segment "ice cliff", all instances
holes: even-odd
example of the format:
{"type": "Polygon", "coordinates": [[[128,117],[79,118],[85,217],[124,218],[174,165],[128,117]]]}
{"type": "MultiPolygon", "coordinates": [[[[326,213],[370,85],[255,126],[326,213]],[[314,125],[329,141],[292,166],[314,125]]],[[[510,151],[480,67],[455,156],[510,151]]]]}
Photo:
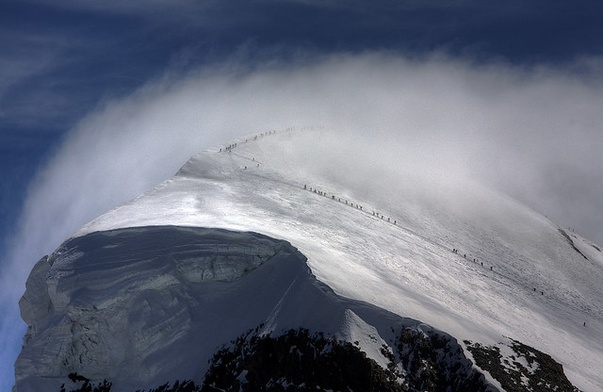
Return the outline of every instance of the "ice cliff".
{"type": "Polygon", "coordinates": [[[32,391],[49,388],[45,383],[48,378],[61,378],[73,371],[95,378],[113,377],[136,386],[177,376],[194,374],[196,368],[203,365],[216,344],[239,333],[241,326],[254,326],[265,320],[275,305],[273,298],[264,298],[269,293],[279,295],[292,282],[273,276],[274,270],[292,263],[302,267],[304,258],[287,243],[251,233],[235,233],[219,230],[177,227],[149,227],[95,233],[67,241],[53,254],[40,260],[33,269],[20,304],[23,318],[28,325],[23,350],[15,366],[18,391],[32,391]],[[238,284],[232,282],[253,271],[268,260],[274,261],[260,273],[269,274],[264,282],[245,280],[238,284]]]}

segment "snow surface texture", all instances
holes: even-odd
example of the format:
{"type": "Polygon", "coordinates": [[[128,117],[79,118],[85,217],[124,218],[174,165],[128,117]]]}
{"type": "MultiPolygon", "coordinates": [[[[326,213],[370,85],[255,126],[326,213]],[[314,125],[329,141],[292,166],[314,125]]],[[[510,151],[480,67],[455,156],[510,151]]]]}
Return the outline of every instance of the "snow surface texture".
{"type": "MultiPolygon", "coordinates": [[[[250,136],[196,155],[171,179],[147,194],[98,218],[80,230],[75,237],[95,232],[122,228],[167,225],[205,227],[257,232],[275,238],[287,240],[304,255],[313,274],[341,296],[370,303],[398,315],[420,320],[452,335],[460,341],[467,339],[485,344],[495,344],[507,336],[546,352],[563,365],[570,380],[584,391],[598,391],[603,383],[603,258],[601,248],[570,232],[562,231],[552,222],[502,194],[469,183],[461,187],[438,184],[438,192],[425,192],[426,183],[411,175],[403,182],[373,181],[370,186],[357,186],[352,177],[317,171],[311,162],[306,162],[301,146],[314,146],[314,156],[332,154],[335,143],[326,139],[320,130],[287,130],[250,136]]],[[[32,273],[22,307],[26,322],[37,320],[46,309],[28,309],[27,296],[43,298],[44,260],[32,273]]],[[[18,387],[34,358],[26,345],[16,365],[18,387]]],[[[228,307],[235,306],[245,297],[237,297],[223,303],[217,311],[228,320],[228,307]]],[[[164,366],[159,353],[145,360],[157,370],[164,366]]],[[[281,304],[279,309],[290,314],[280,320],[293,320],[298,312],[281,304]]],[[[149,288],[169,284],[169,276],[159,275],[166,281],[148,280],[149,288]]],[[[84,291],[70,294],[72,303],[93,294],[84,291]]],[[[75,273],[72,269],[60,267],[56,273],[75,273]]],[[[364,325],[347,316],[347,325],[364,325]]],[[[357,169],[350,160],[349,171],[357,169]]],[[[283,298],[284,290],[274,298],[283,298]]],[[[241,320],[229,320],[238,326],[241,320]]],[[[42,330],[42,325],[29,328],[42,330]]]]}

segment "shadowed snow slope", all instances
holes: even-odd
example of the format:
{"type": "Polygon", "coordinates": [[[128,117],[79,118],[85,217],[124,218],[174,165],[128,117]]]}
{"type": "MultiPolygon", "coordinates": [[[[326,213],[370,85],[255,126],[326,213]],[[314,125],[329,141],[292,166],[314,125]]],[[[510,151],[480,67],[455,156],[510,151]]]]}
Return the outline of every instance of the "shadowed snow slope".
{"type": "MultiPolygon", "coordinates": [[[[57,374],[69,365],[55,360],[90,361],[89,354],[117,373],[124,367],[115,357],[143,365],[133,379],[155,381],[155,375],[185,375],[203,365],[209,349],[262,322],[269,328],[299,327],[307,321],[299,306],[314,310],[310,325],[326,332],[339,330],[342,324],[365,325],[338,308],[339,317],[331,317],[331,307],[321,308],[322,298],[305,302],[297,290],[298,302],[287,303],[289,288],[301,284],[298,269],[306,266],[285,267],[293,260],[306,259],[313,276],[344,297],[369,303],[397,315],[418,319],[463,340],[495,344],[507,336],[544,351],[563,365],[570,380],[581,389],[597,392],[603,384],[603,260],[602,248],[553,224],[549,220],[505,196],[470,182],[459,184],[441,178],[419,175],[408,170],[391,178],[392,172],[378,166],[357,168],[349,151],[339,157],[337,140],[318,130],[267,132],[211,149],[192,158],[174,177],[151,192],[94,220],[83,228],[55,254],[39,262],[32,273],[21,305],[23,316],[30,327],[23,350],[16,365],[18,391],[34,375],[57,374]],[[127,257],[136,244],[109,241],[84,259],[77,249],[100,237],[105,241],[118,229],[154,226],[166,225],[213,228],[256,233],[288,241],[304,255],[280,241],[249,234],[236,235],[212,230],[203,235],[215,236],[216,245],[182,245],[171,252],[155,253],[152,248],[162,249],[161,235],[135,251],[137,256],[127,257]],[[173,341],[171,352],[199,346],[199,361],[176,365],[160,348],[166,340],[173,341]],[[124,324],[94,326],[99,336],[92,341],[78,341],[78,320],[98,320],[99,324],[115,317],[124,324]],[[121,353],[110,351],[103,341],[137,342],[121,353]],[[99,312],[112,312],[114,301],[124,301],[123,316],[98,317],[99,312]],[[124,248],[116,265],[102,254],[124,248]],[[287,278],[269,274],[280,267],[292,274],[287,278]],[[72,349],[83,357],[60,356],[72,349]],[[70,346],[55,337],[69,336],[70,346]],[[223,297],[219,302],[203,302],[209,298],[223,297]],[[237,254],[235,263],[223,254],[237,254]],[[62,309],[66,321],[55,319],[62,309]],[[166,324],[180,326],[179,330],[166,329],[166,324]],[[53,337],[53,343],[44,343],[43,336],[53,337]],[[241,316],[236,309],[250,310],[241,316]],[[101,356],[96,350],[109,350],[101,356]]],[[[191,228],[170,230],[184,237],[191,228]]],[[[318,285],[304,280],[303,285],[318,285]]]]}

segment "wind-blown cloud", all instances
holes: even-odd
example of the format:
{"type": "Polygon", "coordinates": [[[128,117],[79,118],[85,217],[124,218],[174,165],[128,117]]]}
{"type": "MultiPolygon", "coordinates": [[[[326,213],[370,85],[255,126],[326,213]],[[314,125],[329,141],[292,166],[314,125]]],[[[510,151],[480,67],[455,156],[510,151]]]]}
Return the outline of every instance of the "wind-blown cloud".
{"type": "MultiPolygon", "coordinates": [[[[340,143],[341,157],[353,156],[356,174],[332,173],[320,166],[325,162],[314,158],[307,167],[335,180],[344,175],[347,181],[368,182],[373,167],[388,172],[426,173],[442,181],[475,180],[506,191],[554,220],[573,227],[603,244],[603,218],[600,214],[603,198],[602,166],[603,81],[597,73],[548,68],[518,68],[503,64],[477,64],[444,56],[410,59],[386,53],[375,52],[359,55],[332,55],[291,64],[268,62],[251,70],[239,67],[236,62],[209,67],[187,75],[168,75],[152,82],[127,98],[107,102],[80,122],[32,184],[1,278],[3,315],[1,363],[13,363],[24,327],[16,324],[17,314],[16,304],[33,263],[59,245],[81,225],[112,208],[152,188],[175,173],[190,156],[207,147],[259,131],[307,125],[324,125],[340,143]]],[[[1,380],[10,375],[0,373],[1,380]]]]}

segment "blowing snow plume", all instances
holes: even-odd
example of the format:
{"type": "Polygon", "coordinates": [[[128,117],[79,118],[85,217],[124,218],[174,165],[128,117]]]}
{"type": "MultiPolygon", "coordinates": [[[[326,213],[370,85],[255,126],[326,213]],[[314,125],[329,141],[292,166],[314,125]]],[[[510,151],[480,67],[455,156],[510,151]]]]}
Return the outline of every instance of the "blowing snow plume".
{"type": "MultiPolygon", "coordinates": [[[[295,64],[270,63],[250,71],[229,63],[184,76],[169,76],[153,82],[126,99],[108,102],[80,122],[31,186],[16,233],[2,270],[3,326],[2,363],[13,363],[24,327],[18,321],[16,305],[26,277],[36,260],[53,250],[83,224],[102,213],[146,191],[171,175],[192,155],[210,146],[259,131],[305,125],[324,125],[335,132],[325,135],[323,143],[334,147],[331,155],[313,153],[311,142],[281,153],[296,156],[299,168],[342,184],[352,192],[370,192],[370,183],[386,177],[393,185],[417,176],[424,179],[420,195],[429,195],[443,184],[455,189],[471,180],[489,184],[515,196],[563,224],[577,227],[589,237],[603,243],[601,217],[591,212],[599,209],[603,194],[601,177],[603,137],[599,129],[603,121],[603,87],[599,76],[545,68],[522,69],[500,64],[475,65],[471,62],[439,56],[417,60],[380,53],[357,55],[338,55],[295,64]]],[[[0,378],[10,380],[9,369],[0,378]]]]}

